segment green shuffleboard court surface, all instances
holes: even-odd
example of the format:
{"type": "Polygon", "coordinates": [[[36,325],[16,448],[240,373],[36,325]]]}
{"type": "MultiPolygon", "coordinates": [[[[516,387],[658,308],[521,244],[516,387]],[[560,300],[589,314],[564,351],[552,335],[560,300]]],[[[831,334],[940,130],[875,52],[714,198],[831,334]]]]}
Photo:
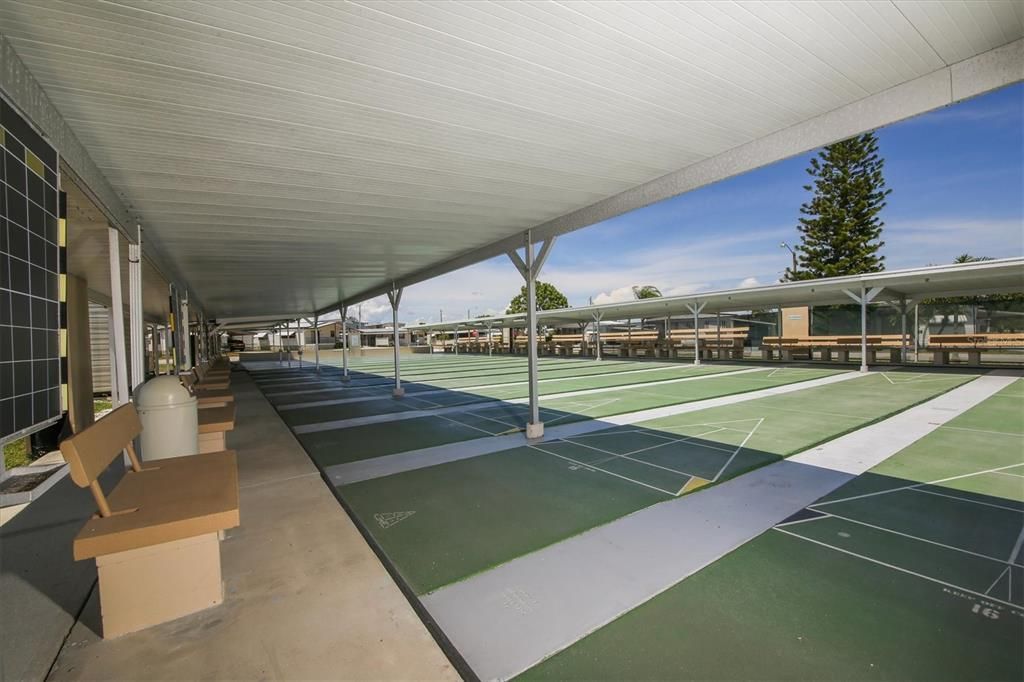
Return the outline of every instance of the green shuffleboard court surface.
{"type": "MultiPolygon", "coordinates": [[[[726,371],[730,369],[742,369],[743,365],[709,365],[697,366],[679,363],[600,363],[575,360],[555,366],[542,363],[538,373],[541,393],[558,393],[602,386],[620,385],[674,378],[701,371],[726,371]]],[[[431,390],[435,396],[438,389],[468,389],[464,391],[452,390],[451,395],[457,397],[487,396],[505,399],[527,396],[526,367],[525,363],[518,363],[511,368],[504,366],[495,368],[490,372],[477,370],[472,376],[453,376],[448,373],[414,380],[403,371],[403,386],[408,396],[431,390]]],[[[357,397],[390,399],[394,381],[383,376],[372,380],[356,380],[347,388],[341,385],[340,376],[323,383],[311,385],[305,390],[295,386],[277,387],[266,387],[268,399],[275,405],[285,405],[332,399],[357,397]]]]}
{"type": "MultiPolygon", "coordinates": [[[[355,402],[292,408],[281,411],[281,417],[290,425],[311,424],[378,413],[412,410],[428,410],[442,407],[527,398],[529,389],[525,380],[514,383],[471,389],[439,389],[433,385],[419,384],[413,392],[407,385],[405,398],[396,401],[391,395],[391,386],[387,388],[387,393],[355,402]]],[[[642,382],[651,384],[678,378],[734,372],[745,368],[737,365],[670,366],[656,372],[628,373],[622,371],[545,380],[538,385],[540,396],[601,388],[626,387],[642,382]]],[[[320,396],[308,397],[304,400],[321,400],[320,396]]],[[[516,375],[524,377],[524,371],[516,375]]]]}
{"type": "Polygon", "coordinates": [[[522,679],[594,680],[607,679],[749,679],[1022,680],[1024,669],[1024,382],[1019,380],[766,533],[524,673],[522,679]]]}
{"type": "MultiPolygon", "coordinates": [[[[524,429],[529,416],[527,404],[492,403],[471,410],[305,433],[296,432],[296,436],[310,455],[322,467],[473,439],[519,432],[524,429]]],[[[716,397],[744,393],[828,376],[840,372],[832,369],[781,369],[744,373],[718,371],[710,365],[703,375],[691,381],[651,386],[625,387],[594,394],[541,400],[541,417],[547,427],[716,397]]],[[[432,404],[417,402],[418,409],[430,409],[432,404]]],[[[420,400],[414,395],[401,399],[410,402],[420,400]]]]}
{"type": "MultiPolygon", "coordinates": [[[[802,390],[546,442],[341,486],[341,495],[413,589],[420,595],[608,522],[649,505],[668,500],[786,457],[891,415],[974,379],[971,373],[922,374],[889,371],[802,390]]],[[[678,383],[681,388],[706,382],[678,383]]],[[[719,384],[727,379],[712,379],[706,384],[719,384]]]]}

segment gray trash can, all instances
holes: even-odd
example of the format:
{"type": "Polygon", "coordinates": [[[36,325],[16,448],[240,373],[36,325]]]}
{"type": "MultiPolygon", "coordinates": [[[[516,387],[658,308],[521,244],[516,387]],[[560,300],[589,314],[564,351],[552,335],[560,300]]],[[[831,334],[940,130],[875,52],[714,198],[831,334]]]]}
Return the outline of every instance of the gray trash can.
{"type": "Polygon", "coordinates": [[[135,394],[135,404],[143,426],[140,442],[142,459],[148,461],[195,454],[199,453],[198,442],[198,414],[197,399],[180,382],[177,376],[157,376],[140,386],[135,394]]]}

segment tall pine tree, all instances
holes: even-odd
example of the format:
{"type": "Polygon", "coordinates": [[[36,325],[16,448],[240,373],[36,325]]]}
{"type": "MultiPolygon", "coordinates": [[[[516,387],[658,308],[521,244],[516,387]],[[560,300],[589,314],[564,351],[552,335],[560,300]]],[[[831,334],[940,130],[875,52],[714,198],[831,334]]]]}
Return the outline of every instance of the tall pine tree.
{"type": "Polygon", "coordinates": [[[814,178],[812,185],[805,185],[804,189],[813,193],[811,200],[801,206],[798,230],[801,234],[801,243],[797,247],[798,269],[787,268],[784,279],[792,281],[884,271],[884,257],[878,253],[884,243],[880,239],[884,223],[878,215],[886,205],[885,197],[892,191],[886,188],[882,170],[885,161],[879,156],[876,135],[869,132],[825,147],[810,163],[807,173],[814,178]]]}

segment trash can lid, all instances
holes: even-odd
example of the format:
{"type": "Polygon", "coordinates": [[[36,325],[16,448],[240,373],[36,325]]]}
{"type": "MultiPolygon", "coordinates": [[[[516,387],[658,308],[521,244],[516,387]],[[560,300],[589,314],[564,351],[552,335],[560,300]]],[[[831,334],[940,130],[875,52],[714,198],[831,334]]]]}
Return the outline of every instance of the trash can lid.
{"type": "Polygon", "coordinates": [[[136,390],[134,399],[137,408],[172,407],[187,404],[194,401],[194,397],[181,383],[177,376],[167,375],[155,377],[146,382],[136,390]]]}

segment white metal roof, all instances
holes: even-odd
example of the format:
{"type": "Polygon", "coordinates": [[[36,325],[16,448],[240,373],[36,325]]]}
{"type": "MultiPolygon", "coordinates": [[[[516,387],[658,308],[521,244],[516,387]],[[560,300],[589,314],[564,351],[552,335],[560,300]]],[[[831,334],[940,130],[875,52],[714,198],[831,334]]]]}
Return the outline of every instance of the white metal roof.
{"type": "MultiPolygon", "coordinates": [[[[704,305],[703,313],[732,312],[781,306],[849,304],[853,302],[844,291],[860,292],[861,284],[867,289],[882,288],[874,302],[897,302],[902,297],[918,302],[923,298],[1017,292],[1024,292],[1024,258],[1009,258],[989,261],[898,270],[860,275],[783,283],[747,288],[702,292],[681,296],[664,297],[538,312],[539,321],[546,324],[566,324],[576,322],[591,322],[599,312],[603,320],[619,320],[688,315],[688,305],[704,305]]],[[[454,327],[525,326],[525,313],[409,326],[411,331],[450,330],[454,327]]]]}
{"type": "Polygon", "coordinates": [[[173,0],[102,2],[5,0],[0,6],[1,29],[117,194],[146,229],[147,248],[157,248],[215,316],[302,313],[380,293],[392,281],[412,283],[510,248],[529,227],[540,237],[563,232],[876,126],[1022,79],[1024,10],[1014,1],[776,2],[660,3],[646,2],[181,2],[173,0]]]}

